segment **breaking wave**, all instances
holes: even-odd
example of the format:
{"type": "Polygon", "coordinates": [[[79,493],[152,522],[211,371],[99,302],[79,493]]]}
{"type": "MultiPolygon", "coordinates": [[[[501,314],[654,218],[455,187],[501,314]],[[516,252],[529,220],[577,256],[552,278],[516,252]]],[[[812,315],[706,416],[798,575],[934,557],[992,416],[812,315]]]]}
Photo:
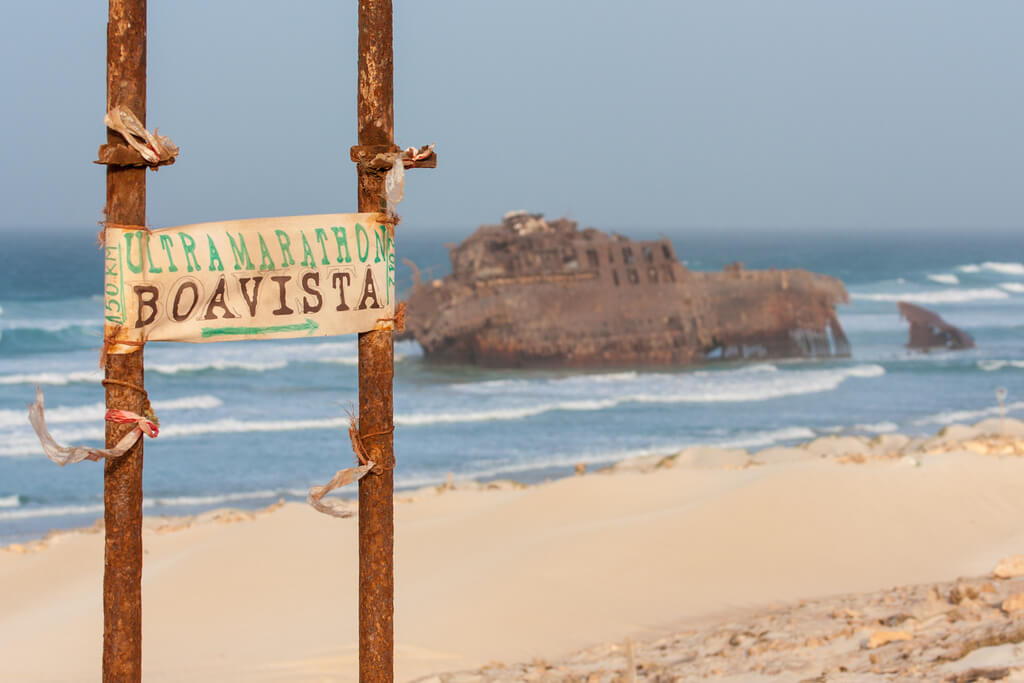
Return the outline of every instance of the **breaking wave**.
{"type": "MultiPolygon", "coordinates": [[[[881,365],[863,365],[841,368],[783,371],[769,365],[732,371],[662,374],[622,373],[565,378],[541,381],[505,380],[478,383],[475,388],[490,396],[475,397],[470,409],[454,406],[448,410],[428,413],[398,413],[394,421],[399,426],[414,427],[441,424],[520,420],[556,411],[600,411],[626,404],[682,404],[732,402],[755,402],[790,396],[831,391],[850,378],[870,379],[882,376],[886,373],[881,365]],[[506,404],[487,410],[474,408],[483,400],[499,400],[506,404]],[[547,401],[538,401],[541,396],[549,397],[547,401]]],[[[195,423],[169,424],[161,429],[161,439],[220,433],[257,433],[348,428],[348,416],[331,416],[317,419],[253,420],[230,418],[195,423]]],[[[34,433],[10,435],[0,446],[0,456],[30,455],[41,453],[34,433]]],[[[76,443],[83,440],[101,441],[105,435],[102,423],[85,427],[53,429],[54,437],[62,443],[76,443]]],[[[61,416],[65,423],[93,417],[87,412],[101,406],[74,406],[61,416]]],[[[180,399],[183,408],[201,398],[217,400],[213,397],[180,399]]],[[[20,425],[25,416],[19,411],[16,417],[20,425]]]]}
{"type": "Polygon", "coordinates": [[[977,288],[973,289],[950,289],[932,292],[880,293],[851,293],[851,299],[857,300],[895,302],[900,301],[923,303],[958,303],[979,300],[1005,299],[1010,296],[1003,290],[994,288],[977,288]]]}
{"type": "MultiPolygon", "coordinates": [[[[291,363],[301,359],[268,361],[221,360],[203,362],[161,363],[147,363],[146,372],[165,375],[196,374],[213,371],[267,372],[284,369],[291,363]]],[[[102,378],[102,372],[97,370],[63,372],[19,373],[0,376],[0,385],[28,384],[45,385],[63,385],[86,382],[99,382],[102,378]]],[[[331,356],[300,360],[304,362],[354,366],[358,364],[358,356],[331,356]]],[[[395,363],[400,362],[404,357],[400,354],[395,354],[395,363]]]]}
{"type": "MultiPolygon", "coordinates": [[[[1000,409],[997,405],[988,408],[976,410],[947,411],[915,420],[912,424],[919,425],[935,424],[946,425],[957,423],[967,423],[987,417],[1000,415],[1000,409]]],[[[1006,413],[1024,410],[1024,402],[1016,402],[1005,405],[1006,413]]]]}
{"type": "MultiPolygon", "coordinates": [[[[144,498],[143,508],[149,510],[156,508],[177,508],[212,507],[227,503],[264,500],[269,501],[284,497],[293,499],[304,497],[308,491],[279,489],[228,493],[223,494],[144,498]]],[[[8,507],[17,508],[8,510],[0,509],[0,520],[11,520],[93,514],[101,514],[104,509],[103,504],[79,504],[29,507],[19,506],[18,496],[11,496],[16,501],[14,506],[6,506],[2,503],[9,498],[0,498],[0,508],[8,507]]]]}
{"type": "Polygon", "coordinates": [[[20,504],[20,496],[16,495],[4,496],[0,496],[0,508],[17,508],[20,504]]]}
{"type": "Polygon", "coordinates": [[[954,274],[930,274],[926,276],[929,279],[942,284],[955,285],[959,284],[959,278],[954,274]]]}
{"type": "Polygon", "coordinates": [[[980,369],[987,372],[996,371],[1008,367],[1019,369],[1024,369],[1024,361],[1014,360],[981,360],[976,363],[980,369]]]}
{"type": "Polygon", "coordinates": [[[859,431],[877,434],[881,434],[897,432],[899,430],[899,426],[893,422],[883,421],[883,422],[864,424],[856,424],[849,428],[852,431],[859,431]]]}
{"type": "Polygon", "coordinates": [[[147,365],[146,370],[168,375],[174,375],[182,373],[196,373],[211,370],[219,371],[238,370],[258,372],[281,369],[287,366],[288,361],[260,362],[254,362],[218,360],[201,363],[157,364],[147,365]]]}
{"type": "Polygon", "coordinates": [[[1024,293],[1024,283],[1010,282],[1000,284],[1001,288],[1011,292],[1018,293],[1024,293]]]}
{"type": "MultiPolygon", "coordinates": [[[[63,424],[99,420],[103,418],[105,406],[102,402],[87,405],[46,408],[45,415],[48,424],[63,424]]],[[[199,395],[174,399],[153,401],[152,407],[158,414],[163,411],[191,410],[216,408],[222,405],[222,401],[214,396],[210,395],[199,395]]],[[[0,410],[0,427],[24,426],[28,425],[27,410],[0,410]]]]}
{"type": "Polygon", "coordinates": [[[969,264],[958,266],[957,270],[967,273],[978,273],[984,270],[1003,274],[1024,276],[1024,263],[1014,262],[994,262],[990,261],[979,264],[969,264]]]}
{"type": "Polygon", "coordinates": [[[874,378],[886,373],[881,365],[862,365],[824,370],[779,371],[774,365],[763,364],[738,370],[669,374],[644,374],[633,372],[583,376],[542,381],[530,380],[499,380],[454,386],[455,390],[518,403],[485,410],[454,410],[396,415],[395,424],[409,426],[522,419],[556,411],[599,411],[625,404],[669,404],[735,402],[756,402],[789,396],[832,391],[848,378],[874,378]],[[558,395],[564,396],[563,400],[549,400],[558,395]]]}
{"type": "MultiPolygon", "coordinates": [[[[72,505],[32,508],[20,508],[12,510],[0,511],[0,520],[13,520],[46,517],[60,517],[73,515],[102,514],[104,508],[103,504],[84,504],[80,505],[72,505]]],[[[143,507],[147,507],[144,500],[143,507]]]]}
{"type": "Polygon", "coordinates": [[[98,382],[103,378],[102,370],[93,370],[62,373],[52,372],[0,375],[0,385],[26,384],[49,385],[66,385],[70,383],[87,382],[98,382]]]}
{"type": "MultiPolygon", "coordinates": [[[[595,450],[555,454],[503,463],[488,467],[466,469],[455,473],[458,479],[488,479],[510,474],[525,473],[538,470],[569,468],[581,463],[588,465],[604,465],[643,456],[659,455],[668,456],[673,455],[688,447],[699,445],[709,445],[727,448],[747,448],[764,447],[785,442],[812,440],[817,434],[808,427],[794,426],[771,430],[743,433],[729,439],[676,442],[641,448],[628,448],[612,450],[595,450]]],[[[396,484],[404,488],[432,485],[442,482],[445,478],[434,475],[419,474],[407,470],[408,474],[400,476],[396,484]]]]}

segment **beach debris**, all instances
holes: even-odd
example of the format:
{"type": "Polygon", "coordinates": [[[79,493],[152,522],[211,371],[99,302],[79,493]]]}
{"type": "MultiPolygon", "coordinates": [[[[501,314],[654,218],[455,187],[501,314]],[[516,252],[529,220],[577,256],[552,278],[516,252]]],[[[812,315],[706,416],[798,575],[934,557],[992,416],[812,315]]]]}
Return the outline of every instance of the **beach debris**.
{"type": "Polygon", "coordinates": [[[340,469],[336,472],[328,483],[322,486],[315,486],[311,487],[307,496],[307,503],[321,513],[338,518],[347,518],[353,515],[351,507],[345,501],[331,500],[323,500],[327,494],[336,489],[360,480],[370,472],[377,465],[369,457],[358,430],[358,418],[350,413],[349,437],[354,452],[360,464],[356,467],[340,469]]]}
{"type": "Polygon", "coordinates": [[[160,135],[155,128],[151,134],[142,124],[132,111],[126,107],[118,106],[107,112],[104,122],[107,127],[122,136],[128,146],[104,144],[99,148],[99,158],[95,163],[128,166],[149,166],[154,168],[163,165],[173,164],[179,153],[179,148],[166,136],[160,135]]]}
{"type": "Polygon", "coordinates": [[[972,348],[976,345],[971,336],[962,330],[948,323],[937,314],[922,307],[902,301],[898,301],[897,305],[901,317],[909,323],[909,337],[907,348],[926,351],[932,348],[941,347],[951,350],[960,350],[972,348]]]}
{"type": "Polygon", "coordinates": [[[993,576],[998,579],[1007,579],[1024,576],[1024,555],[1020,554],[1016,554],[1002,559],[996,566],[993,571],[993,576]]]}

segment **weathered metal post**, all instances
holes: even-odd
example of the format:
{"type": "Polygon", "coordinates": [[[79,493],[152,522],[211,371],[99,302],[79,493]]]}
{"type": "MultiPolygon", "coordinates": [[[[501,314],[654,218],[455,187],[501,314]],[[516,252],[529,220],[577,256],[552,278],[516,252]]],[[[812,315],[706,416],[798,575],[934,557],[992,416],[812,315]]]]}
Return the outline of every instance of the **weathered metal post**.
{"type": "MultiPolygon", "coordinates": [[[[142,472],[143,464],[143,441],[141,437],[123,457],[105,460],[104,481],[105,561],[103,591],[104,630],[102,668],[104,682],[141,681],[142,472]]],[[[146,113],[147,0],[109,0],[107,47],[107,111],[118,106],[129,108],[144,125],[146,113]]],[[[144,226],[146,222],[146,168],[108,165],[106,175],[106,221],[122,225],[144,226]]],[[[140,348],[131,354],[107,354],[105,377],[126,384],[106,384],[106,406],[142,414],[144,396],[127,384],[143,387],[143,352],[140,348]]],[[[106,422],[106,447],[111,448],[135,426],[106,422]]],[[[119,135],[108,130],[107,144],[121,142],[119,135]]]]}
{"type": "MultiPolygon", "coordinates": [[[[391,683],[394,673],[394,576],[393,557],[394,535],[393,494],[393,395],[394,351],[392,330],[379,330],[359,334],[359,433],[378,468],[359,481],[359,661],[360,681],[364,683],[391,683]]],[[[398,150],[394,145],[393,82],[393,29],[391,0],[358,0],[358,143],[361,148],[384,152],[398,150]]],[[[384,212],[384,176],[358,164],[358,208],[360,212],[384,212]]]]}

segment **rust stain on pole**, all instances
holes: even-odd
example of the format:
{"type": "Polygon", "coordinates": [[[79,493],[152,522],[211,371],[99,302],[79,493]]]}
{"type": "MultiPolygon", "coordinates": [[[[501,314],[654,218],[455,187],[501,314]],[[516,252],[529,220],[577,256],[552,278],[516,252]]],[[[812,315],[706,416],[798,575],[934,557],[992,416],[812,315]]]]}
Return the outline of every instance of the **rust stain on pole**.
{"type": "MultiPolygon", "coordinates": [[[[380,466],[359,482],[359,680],[364,683],[392,682],[394,669],[394,576],[393,557],[394,535],[393,497],[393,386],[394,360],[392,331],[386,330],[359,334],[359,428],[372,460],[380,466]]],[[[389,146],[394,144],[392,0],[359,0],[358,77],[358,142],[360,146],[389,146]]],[[[383,208],[383,176],[359,165],[358,180],[358,207],[360,212],[376,212],[383,208]]]]}
{"type": "MultiPolygon", "coordinates": [[[[141,682],[142,471],[143,463],[143,441],[141,437],[125,456],[104,462],[105,563],[103,589],[104,632],[102,669],[104,682],[141,682]]],[[[146,113],[146,80],[147,0],[110,0],[107,43],[107,110],[119,105],[129,108],[144,125],[146,113]]],[[[106,176],[106,220],[125,225],[146,225],[146,168],[108,166],[106,176]]],[[[108,354],[105,377],[143,386],[143,351],[125,355],[108,354]]],[[[136,391],[119,385],[106,385],[106,406],[143,413],[143,396],[136,391]]],[[[133,426],[106,422],[106,446],[111,447],[133,426]]],[[[118,135],[108,131],[107,143],[120,142],[118,135]]]]}

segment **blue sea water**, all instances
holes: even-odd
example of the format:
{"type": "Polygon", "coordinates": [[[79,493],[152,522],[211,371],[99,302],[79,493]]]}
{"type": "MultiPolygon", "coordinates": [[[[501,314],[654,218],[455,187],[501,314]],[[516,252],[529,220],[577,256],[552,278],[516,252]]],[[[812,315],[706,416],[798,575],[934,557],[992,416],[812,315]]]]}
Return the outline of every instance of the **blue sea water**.
{"type": "MultiPolygon", "coordinates": [[[[578,462],[605,463],[643,453],[668,453],[698,442],[756,449],[837,433],[931,433],[952,422],[972,422],[997,413],[994,389],[1007,388],[1009,413],[1024,417],[1024,241],[1013,234],[864,233],[841,235],[778,230],[751,234],[687,232],[669,233],[677,252],[692,270],[713,270],[738,259],[751,268],[800,267],[837,276],[847,284],[852,300],[838,312],[854,349],[851,359],[721,364],[696,368],[622,368],[588,371],[507,371],[427,364],[413,341],[396,344],[396,483],[401,488],[442,482],[450,471],[457,478],[509,477],[527,481],[563,474],[578,462]],[[919,354],[905,351],[906,327],[896,313],[897,298],[927,306],[975,336],[977,349],[919,354]]],[[[295,501],[353,460],[346,432],[346,409],[357,402],[356,340],[349,337],[193,345],[156,343],[146,347],[147,385],[163,425],[159,439],[146,441],[144,480],[146,513],[183,514],[220,506],[263,506],[281,497],[295,501]]],[[[0,274],[0,543],[40,536],[50,529],[87,525],[102,515],[102,465],[88,462],[62,469],[46,459],[27,421],[25,408],[38,384],[45,392],[50,430],[63,443],[102,445],[103,394],[97,362],[101,331],[102,260],[88,229],[3,235],[5,258],[0,274]]],[[[437,277],[448,269],[445,242],[458,242],[466,233],[421,234],[403,224],[397,250],[437,277]]],[[[399,289],[410,286],[410,272],[400,269],[399,289]]],[[[635,230],[631,237],[654,237],[649,231],[635,230]]]]}

